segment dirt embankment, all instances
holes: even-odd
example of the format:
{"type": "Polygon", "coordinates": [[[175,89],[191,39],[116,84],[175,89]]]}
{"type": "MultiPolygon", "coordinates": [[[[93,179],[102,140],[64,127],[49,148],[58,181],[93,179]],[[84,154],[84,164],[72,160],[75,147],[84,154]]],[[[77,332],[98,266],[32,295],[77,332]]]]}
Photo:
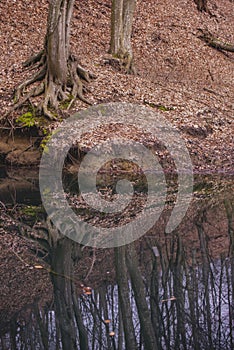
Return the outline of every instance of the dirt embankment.
{"type": "Polygon", "coordinates": [[[38,137],[35,137],[23,134],[22,136],[13,135],[15,136],[6,135],[2,135],[0,141],[0,164],[4,164],[10,166],[20,166],[22,167],[29,166],[29,167],[38,165],[40,161],[41,156],[41,152],[39,148],[37,143],[38,137]]]}

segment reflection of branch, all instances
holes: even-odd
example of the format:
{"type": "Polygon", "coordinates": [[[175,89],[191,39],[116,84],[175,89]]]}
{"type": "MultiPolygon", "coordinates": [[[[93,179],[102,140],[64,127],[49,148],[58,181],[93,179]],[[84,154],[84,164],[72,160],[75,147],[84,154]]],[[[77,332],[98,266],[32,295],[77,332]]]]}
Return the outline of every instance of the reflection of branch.
{"type": "Polygon", "coordinates": [[[167,299],[163,299],[162,302],[163,303],[169,301],[174,301],[177,299],[175,298],[177,297],[173,296],[167,299]]]}
{"type": "Polygon", "coordinates": [[[92,261],[91,266],[84,280],[85,282],[87,280],[93,269],[96,259],[96,250],[94,247],[93,252],[93,257],[92,261]]]}
{"type": "Polygon", "coordinates": [[[230,52],[234,52],[234,44],[227,43],[221,40],[216,37],[206,29],[199,29],[200,34],[201,33],[198,37],[200,39],[205,42],[208,46],[212,47],[218,50],[222,50],[230,52]]]}

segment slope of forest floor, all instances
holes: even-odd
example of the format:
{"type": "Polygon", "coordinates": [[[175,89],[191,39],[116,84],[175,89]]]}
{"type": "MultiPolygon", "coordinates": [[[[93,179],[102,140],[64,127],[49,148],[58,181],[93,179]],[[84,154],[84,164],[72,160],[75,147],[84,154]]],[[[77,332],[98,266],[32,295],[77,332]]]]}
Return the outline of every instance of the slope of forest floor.
{"type": "MultiPolygon", "coordinates": [[[[124,74],[117,62],[110,59],[108,53],[110,38],[110,18],[111,0],[98,1],[76,1],[72,26],[72,51],[79,59],[81,64],[97,76],[86,88],[86,97],[94,104],[117,101],[151,105],[181,130],[186,141],[196,171],[215,172],[232,172],[232,152],[233,116],[234,54],[219,51],[208,46],[198,38],[200,29],[208,29],[214,36],[219,37],[225,42],[234,43],[234,33],[233,4],[230,0],[210,1],[208,3],[211,14],[198,12],[193,0],[157,1],[138,1],[134,22],[132,39],[137,75],[131,76],[124,74]]],[[[44,0],[37,2],[30,0],[22,2],[9,2],[5,0],[0,3],[2,33],[0,40],[2,51],[0,59],[1,75],[0,96],[2,115],[12,103],[13,89],[25,78],[32,73],[22,68],[22,63],[42,49],[46,26],[48,3],[44,0]]],[[[77,101],[70,114],[88,107],[83,102],[77,101]]],[[[9,157],[8,163],[13,163],[19,156],[15,154],[9,157]]],[[[22,115],[20,111],[11,115],[10,119],[22,115]]],[[[17,130],[12,130],[8,123],[11,138],[17,130]]],[[[5,149],[5,145],[0,143],[0,151],[5,149]]],[[[0,132],[7,131],[1,128],[0,132]]]]}

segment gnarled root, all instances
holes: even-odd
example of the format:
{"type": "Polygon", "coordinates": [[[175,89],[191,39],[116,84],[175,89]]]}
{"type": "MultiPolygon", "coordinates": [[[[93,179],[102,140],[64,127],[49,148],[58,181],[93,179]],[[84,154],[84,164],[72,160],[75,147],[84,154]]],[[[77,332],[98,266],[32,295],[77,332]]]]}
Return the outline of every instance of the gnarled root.
{"type": "Polygon", "coordinates": [[[56,119],[57,113],[59,110],[59,106],[62,102],[70,100],[68,107],[69,110],[77,98],[90,105],[92,104],[84,97],[83,92],[84,84],[94,78],[96,78],[91,73],[87,72],[84,68],[80,66],[75,57],[71,55],[68,60],[68,77],[67,82],[65,85],[55,80],[53,76],[48,69],[46,55],[44,50],[27,60],[23,65],[25,67],[29,67],[30,70],[35,68],[38,70],[32,76],[20,84],[15,90],[15,95],[14,99],[15,103],[8,111],[7,113],[0,118],[0,120],[9,116],[14,110],[21,108],[24,104],[28,102],[30,98],[42,95],[44,93],[43,101],[36,107],[37,111],[50,119],[56,119]],[[24,92],[33,84],[37,85],[33,87],[28,91],[24,92]],[[41,82],[41,84],[37,84],[35,83],[41,82]]]}
{"type": "Polygon", "coordinates": [[[68,109],[70,109],[74,102],[76,98],[78,98],[82,101],[90,105],[92,104],[84,97],[83,92],[83,84],[81,79],[82,79],[87,82],[90,82],[90,79],[95,77],[89,73],[82,68],[77,62],[75,58],[72,56],[70,56],[69,63],[69,72],[71,80],[72,89],[71,94],[72,98],[69,104],[68,109]]]}

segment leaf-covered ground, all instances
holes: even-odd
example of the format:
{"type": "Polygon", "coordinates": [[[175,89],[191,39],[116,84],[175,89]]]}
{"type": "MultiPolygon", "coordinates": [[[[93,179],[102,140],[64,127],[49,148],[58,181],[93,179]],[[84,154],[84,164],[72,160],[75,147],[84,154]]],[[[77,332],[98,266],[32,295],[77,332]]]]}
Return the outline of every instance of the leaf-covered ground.
{"type": "MultiPolygon", "coordinates": [[[[72,52],[79,58],[82,65],[98,77],[87,86],[86,97],[94,104],[113,101],[123,101],[154,106],[180,130],[186,140],[196,171],[215,172],[233,172],[233,112],[234,54],[222,52],[209,47],[198,38],[200,29],[207,29],[225,42],[234,43],[234,29],[233,4],[230,0],[209,1],[209,8],[212,15],[198,12],[193,0],[157,1],[151,0],[147,1],[139,0],[136,9],[132,38],[137,76],[130,76],[121,71],[119,65],[111,61],[108,52],[110,37],[110,0],[99,1],[89,0],[76,2],[72,26],[72,52]]],[[[13,88],[32,73],[22,68],[22,63],[42,48],[46,29],[47,1],[36,1],[28,0],[23,2],[11,1],[0,1],[1,23],[1,52],[0,65],[1,73],[0,96],[2,115],[12,103],[13,88]]],[[[88,106],[78,100],[71,113],[88,106]]]]}

